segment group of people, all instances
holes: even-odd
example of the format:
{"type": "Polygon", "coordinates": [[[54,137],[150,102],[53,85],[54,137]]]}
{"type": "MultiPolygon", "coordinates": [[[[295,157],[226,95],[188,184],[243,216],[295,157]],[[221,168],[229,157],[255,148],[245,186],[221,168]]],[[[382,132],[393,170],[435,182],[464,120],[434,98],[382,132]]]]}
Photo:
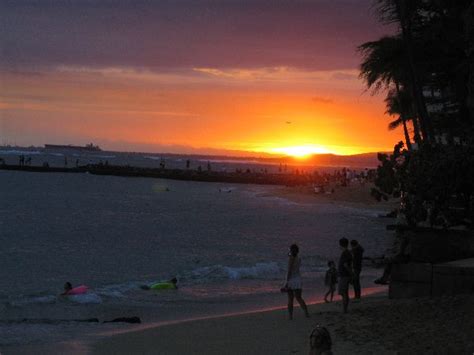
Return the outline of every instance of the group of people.
{"type": "Polygon", "coordinates": [[[331,301],[332,301],[335,288],[335,283],[338,283],[338,292],[342,298],[343,310],[345,314],[347,312],[349,301],[349,288],[352,283],[354,290],[354,299],[361,299],[361,291],[360,276],[362,268],[362,262],[364,250],[357,240],[351,240],[350,244],[351,248],[349,251],[349,241],[346,237],[339,240],[339,245],[342,251],[338,263],[337,274],[338,278],[328,277],[328,275],[334,275],[334,270],[330,268],[327,272],[326,279],[329,290],[325,297],[325,302],[329,293],[331,296],[331,301]]]}
{"type": "MultiPolygon", "coordinates": [[[[338,285],[338,293],[342,296],[343,312],[347,313],[349,302],[349,288],[352,283],[354,290],[354,299],[361,299],[361,291],[360,276],[362,268],[362,262],[364,250],[357,240],[351,240],[351,242],[346,238],[339,239],[339,244],[341,252],[336,269],[336,264],[333,260],[328,262],[328,269],[325,276],[325,285],[329,288],[324,298],[326,302],[332,302],[337,283],[338,285]]],[[[281,291],[288,293],[288,311],[290,321],[293,317],[293,306],[295,297],[300,305],[306,316],[309,317],[308,308],[302,296],[302,286],[300,269],[301,263],[301,259],[299,256],[299,248],[296,244],[292,244],[289,249],[288,270],[285,284],[281,291]]]]}
{"type": "MultiPolygon", "coordinates": [[[[328,269],[325,276],[325,285],[329,288],[324,298],[325,302],[332,302],[337,283],[338,285],[338,293],[342,296],[343,312],[347,314],[349,302],[349,288],[352,283],[354,290],[354,299],[361,299],[361,291],[360,276],[362,268],[362,262],[364,250],[357,240],[350,241],[346,238],[340,238],[339,243],[341,251],[337,266],[334,261],[328,261],[328,269]]],[[[299,248],[296,244],[292,244],[289,249],[288,270],[285,284],[281,291],[288,293],[288,305],[289,319],[293,320],[293,306],[295,297],[304,312],[306,317],[310,317],[307,306],[302,296],[302,285],[300,269],[301,265],[301,259],[299,256],[299,248]]],[[[329,331],[324,327],[318,325],[312,331],[310,337],[310,355],[323,354],[331,354],[332,342],[329,331]]]]}
{"type": "Polygon", "coordinates": [[[19,158],[19,166],[31,166],[32,158],[30,157],[25,157],[25,155],[20,155],[19,158]]]}

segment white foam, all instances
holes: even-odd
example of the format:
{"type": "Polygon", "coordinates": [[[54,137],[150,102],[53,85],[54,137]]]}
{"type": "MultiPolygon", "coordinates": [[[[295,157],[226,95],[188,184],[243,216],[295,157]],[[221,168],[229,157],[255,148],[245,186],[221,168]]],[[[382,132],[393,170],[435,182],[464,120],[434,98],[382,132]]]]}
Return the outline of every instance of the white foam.
{"type": "Polygon", "coordinates": [[[117,157],[114,155],[93,155],[93,157],[105,159],[113,159],[117,157]]]}
{"type": "Polygon", "coordinates": [[[184,280],[199,282],[204,282],[212,280],[224,279],[225,280],[254,279],[271,279],[280,278],[282,270],[276,262],[269,262],[265,263],[258,263],[252,266],[242,267],[233,267],[218,265],[203,267],[195,269],[190,272],[186,273],[181,276],[184,280]]]}
{"type": "Polygon", "coordinates": [[[100,296],[95,293],[91,292],[86,293],[78,295],[72,295],[68,296],[68,299],[74,302],[80,303],[83,304],[97,304],[102,303],[102,300],[100,296]]]}
{"type": "Polygon", "coordinates": [[[0,155],[37,155],[42,154],[41,152],[37,151],[16,150],[15,150],[0,150],[0,155]]]}
{"type": "Polygon", "coordinates": [[[134,290],[139,289],[140,286],[146,284],[146,282],[140,281],[131,282],[120,284],[109,285],[95,289],[98,294],[107,297],[121,298],[125,297],[125,293],[134,290]]]}
{"type": "Polygon", "coordinates": [[[274,278],[275,274],[279,274],[280,270],[278,264],[274,262],[268,263],[257,263],[256,265],[249,267],[239,267],[235,268],[231,267],[225,267],[223,268],[227,274],[230,279],[260,278],[267,278],[269,277],[274,278]]]}
{"type": "Polygon", "coordinates": [[[57,297],[52,295],[46,295],[42,296],[28,296],[24,297],[14,300],[9,303],[12,306],[18,307],[27,305],[32,304],[48,304],[55,303],[57,299],[57,297]]]}
{"type": "Polygon", "coordinates": [[[143,156],[143,158],[147,159],[156,160],[161,160],[165,158],[154,156],[143,156]]]}

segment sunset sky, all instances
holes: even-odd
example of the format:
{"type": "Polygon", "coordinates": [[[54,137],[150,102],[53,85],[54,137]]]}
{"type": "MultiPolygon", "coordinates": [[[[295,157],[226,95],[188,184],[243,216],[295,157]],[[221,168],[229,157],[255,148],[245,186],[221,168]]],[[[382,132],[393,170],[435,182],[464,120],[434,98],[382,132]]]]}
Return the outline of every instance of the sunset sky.
{"type": "Polygon", "coordinates": [[[252,0],[86,1],[4,1],[0,5],[1,30],[0,37],[0,144],[41,145],[46,143],[69,144],[97,143],[105,149],[161,152],[226,154],[247,151],[279,153],[308,151],[344,154],[389,150],[401,137],[401,131],[389,132],[382,96],[371,96],[358,78],[359,57],[355,50],[359,44],[379,37],[390,30],[377,24],[371,12],[369,0],[252,0]]]}

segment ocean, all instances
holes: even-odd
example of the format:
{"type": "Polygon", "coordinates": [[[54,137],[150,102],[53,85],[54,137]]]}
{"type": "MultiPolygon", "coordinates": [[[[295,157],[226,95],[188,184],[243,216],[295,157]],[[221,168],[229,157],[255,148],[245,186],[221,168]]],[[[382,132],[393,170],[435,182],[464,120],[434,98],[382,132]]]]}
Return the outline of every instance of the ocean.
{"type": "MultiPolygon", "coordinates": [[[[0,347],[84,339],[104,332],[133,327],[127,324],[101,324],[102,321],[120,317],[139,316],[144,323],[157,323],[285,306],[287,297],[279,291],[285,277],[288,248],[291,243],[300,245],[305,298],[309,303],[320,299],[324,292],[323,278],[328,260],[336,260],[339,253],[338,238],[358,239],[367,256],[378,256],[384,253],[391,241],[391,234],[385,230],[385,222],[376,216],[383,212],[373,208],[355,207],[333,202],[299,202],[278,196],[274,186],[209,183],[75,174],[0,171],[0,347]],[[180,289],[166,292],[146,291],[139,287],[177,276],[180,289]],[[66,298],[59,296],[66,281],[89,286],[92,291],[85,295],[66,298]],[[99,323],[74,321],[87,318],[98,318],[99,323]]],[[[362,283],[369,286],[380,270],[365,268],[362,283]]]]}

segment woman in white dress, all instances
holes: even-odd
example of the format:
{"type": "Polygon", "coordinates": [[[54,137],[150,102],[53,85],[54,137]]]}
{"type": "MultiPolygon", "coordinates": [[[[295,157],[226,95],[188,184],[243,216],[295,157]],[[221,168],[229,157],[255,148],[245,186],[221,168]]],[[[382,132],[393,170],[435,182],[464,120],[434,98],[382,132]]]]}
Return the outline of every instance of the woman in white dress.
{"type": "Polygon", "coordinates": [[[289,319],[292,320],[293,318],[293,308],[294,298],[295,298],[305,313],[306,317],[310,318],[309,317],[308,309],[302,297],[302,285],[300,271],[301,260],[298,255],[299,251],[298,245],[294,244],[290,246],[288,269],[285,287],[286,287],[288,295],[288,305],[289,319]]]}

